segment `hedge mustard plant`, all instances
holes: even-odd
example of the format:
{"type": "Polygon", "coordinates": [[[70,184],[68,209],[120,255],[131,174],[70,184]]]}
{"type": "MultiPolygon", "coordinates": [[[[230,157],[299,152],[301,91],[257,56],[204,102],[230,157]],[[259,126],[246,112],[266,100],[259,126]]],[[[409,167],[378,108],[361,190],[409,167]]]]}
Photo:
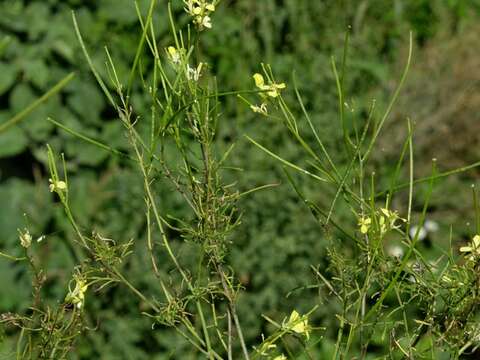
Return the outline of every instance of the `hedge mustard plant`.
{"type": "MultiPolygon", "coordinates": [[[[142,181],[146,230],[145,248],[149,256],[149,268],[158,281],[156,289],[143,288],[129,280],[128,258],[136,255],[133,245],[139,239],[112,239],[94,230],[88,233],[79,224],[71,207],[69,193],[75,190],[69,183],[65,155],[58,157],[51,146],[46,146],[49,172],[48,187],[62,206],[76,236],[68,245],[76,261],[63,296],[54,307],[43,300],[42,289],[48,274],[38,266],[35,249],[43,244],[44,235],[34,241],[27,227],[18,231],[23,258],[0,253],[7,260],[27,262],[32,275],[33,301],[29,315],[3,314],[0,321],[20,329],[16,353],[17,359],[66,359],[80,336],[90,330],[89,296],[99,296],[106,287],[121,286],[139,301],[139,315],[151,321],[153,331],[159,325],[170,327],[189,345],[194,356],[211,359],[263,358],[277,360],[309,358],[327,330],[336,333],[331,359],[366,358],[372,344],[381,340],[391,345],[384,358],[436,358],[441,350],[449,351],[454,359],[480,347],[480,326],[478,322],[480,235],[474,235],[470,244],[459,248],[460,259],[451,251],[433,261],[426,259],[417,245],[420,240],[435,180],[453,173],[438,173],[433,161],[431,177],[413,180],[413,125],[407,120],[408,133],[388,189],[379,189],[370,156],[406,79],[412,56],[411,35],[408,59],[398,85],[382,114],[378,116],[373,102],[366,117],[357,119],[349,131],[349,107],[344,87],[346,72],[348,33],[340,73],[333,57],[331,62],[338,96],[339,123],[342,127],[347,164],[343,167],[335,163],[307,111],[294,77],[292,86],[276,81],[271,66],[262,64],[262,73],[253,74],[254,90],[221,92],[208,64],[200,57],[201,33],[210,28],[218,1],[184,0],[184,8],[192,23],[179,30],[168,4],[171,35],[170,44],[160,49],[153,17],[157,2],[152,0],[146,17],[136,8],[142,32],[127,82],[119,76],[115,63],[106,47],[107,75],[104,79],[95,67],[83,40],[75,15],[73,21],[76,34],[92,72],[123,127],[130,144],[130,152],[124,153],[49,118],[59,129],[128,161],[135,166],[142,181]],[[321,226],[321,230],[332,242],[329,252],[329,265],[325,270],[312,265],[313,285],[319,292],[319,304],[304,314],[294,310],[280,321],[262,315],[273,331],[267,336],[261,333],[255,345],[245,339],[238,311],[242,287],[227,259],[241,215],[238,199],[267,185],[240,194],[233,184],[224,182],[225,163],[231,150],[219,155],[215,145],[223,96],[236,95],[254,112],[272,121],[279,121],[308,159],[306,165],[293,163],[246,135],[251,143],[283,165],[287,181],[321,226]],[[158,194],[159,178],[170,185],[191,211],[181,218],[170,215],[158,194]],[[324,209],[304,195],[292,175],[292,170],[307,177],[330,195],[330,204],[324,209]],[[180,257],[169,230],[176,232],[181,240],[195,245],[199,253],[196,266],[191,266],[180,257]],[[329,321],[332,329],[316,326],[316,312],[323,301],[330,301],[338,311],[329,321]],[[134,85],[143,86],[152,111],[148,114],[138,112],[129,96],[134,85]],[[416,225],[412,225],[412,205],[417,185],[428,184],[422,210],[416,225]],[[283,95],[292,88],[302,116],[292,109],[283,95]],[[341,204],[350,211],[350,219],[338,219],[336,209],[341,204]],[[406,162],[408,181],[400,183],[400,170],[406,162]],[[159,260],[167,261],[174,271],[163,271],[159,260]],[[260,104],[243,97],[245,93],[254,93],[260,104]],[[409,190],[405,197],[399,196],[403,188],[409,190]],[[305,128],[312,132],[309,138],[304,134],[305,128]]],[[[480,233],[480,218],[474,189],[477,229],[480,233]]]]}

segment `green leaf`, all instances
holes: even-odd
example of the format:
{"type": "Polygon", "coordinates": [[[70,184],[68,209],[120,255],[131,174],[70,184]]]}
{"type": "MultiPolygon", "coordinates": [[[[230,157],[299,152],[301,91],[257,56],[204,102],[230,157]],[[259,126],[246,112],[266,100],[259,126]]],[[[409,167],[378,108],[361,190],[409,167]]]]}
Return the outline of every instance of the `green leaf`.
{"type": "Polygon", "coordinates": [[[0,39],[0,57],[5,50],[9,44],[11,40],[11,38],[10,36],[6,36],[0,39]]]}
{"type": "Polygon", "coordinates": [[[90,124],[98,124],[100,117],[100,113],[105,104],[103,96],[98,89],[92,82],[82,81],[76,81],[71,85],[76,87],[75,93],[68,98],[67,103],[84,121],[90,124]]]}
{"type": "Polygon", "coordinates": [[[41,142],[47,141],[49,137],[54,126],[46,120],[51,113],[50,108],[51,110],[52,106],[42,106],[35,110],[30,117],[31,121],[24,122],[20,124],[20,127],[25,130],[26,134],[28,134],[32,139],[36,141],[41,142]]]}
{"type": "Polygon", "coordinates": [[[99,9],[98,11],[100,16],[108,20],[110,20],[124,24],[134,24],[137,20],[137,16],[134,8],[132,3],[126,3],[121,6],[120,7],[117,0],[99,0],[99,9]]]}
{"type": "Polygon", "coordinates": [[[24,83],[20,83],[14,88],[10,95],[9,101],[10,103],[10,108],[14,113],[18,113],[24,109],[34,101],[36,97],[32,89],[28,84],[24,83]]]}
{"type": "Polygon", "coordinates": [[[0,62],[0,95],[4,94],[12,85],[14,83],[17,76],[18,70],[16,66],[12,64],[8,64],[3,62],[0,62]]]}
{"type": "Polygon", "coordinates": [[[117,120],[107,122],[104,126],[101,137],[105,143],[112,147],[116,149],[129,149],[130,147],[129,143],[125,134],[125,128],[123,124],[117,120]]]}
{"type": "Polygon", "coordinates": [[[18,266],[11,268],[10,264],[3,260],[0,263],[0,271],[2,275],[0,278],[0,287],[2,290],[2,295],[0,298],[0,308],[4,311],[17,311],[26,307],[28,307],[29,297],[31,291],[29,287],[29,280],[24,277],[21,277],[21,281],[18,281],[22,271],[22,268],[18,266]]]}
{"type": "Polygon", "coordinates": [[[48,68],[45,64],[43,60],[39,59],[33,59],[25,63],[23,68],[25,79],[29,81],[39,88],[41,89],[45,89],[49,78],[49,73],[48,68]]]}
{"type": "Polygon", "coordinates": [[[46,179],[43,187],[37,188],[32,184],[26,181],[17,179],[11,179],[3,182],[0,188],[0,218],[0,238],[3,249],[11,250],[16,248],[18,237],[17,229],[22,228],[26,226],[24,213],[27,217],[30,231],[35,235],[48,220],[51,212],[50,207],[46,205],[50,198],[48,191],[48,183],[46,179]]]}
{"type": "Polygon", "coordinates": [[[26,20],[28,24],[28,28],[29,38],[33,40],[38,40],[49,27],[49,20],[51,15],[50,10],[46,2],[34,2],[29,4],[23,15],[26,20]]]}
{"type": "MultiPolygon", "coordinates": [[[[0,134],[0,157],[7,157],[14,156],[22,152],[27,148],[28,144],[28,139],[23,130],[18,127],[13,127],[5,132],[0,134]]],[[[0,113],[0,124],[8,119],[8,116],[3,116],[0,113]]]]}
{"type": "MultiPolygon", "coordinates": [[[[50,103],[47,105],[43,104],[29,114],[21,124],[20,122],[20,127],[25,130],[25,133],[35,140],[42,141],[47,139],[53,127],[46,119],[50,111],[48,110],[55,107],[55,103],[50,103]]],[[[18,113],[28,107],[37,99],[31,87],[27,84],[19,84],[13,90],[10,97],[10,105],[13,110],[18,113]]],[[[48,100],[52,102],[52,99],[48,100]]],[[[57,102],[58,105],[58,97],[57,102]]]]}
{"type": "Polygon", "coordinates": [[[97,146],[91,144],[85,143],[85,141],[78,139],[73,139],[68,141],[65,145],[65,151],[68,156],[74,158],[78,163],[86,165],[94,166],[98,165],[110,155],[108,152],[98,148],[97,146]]]}

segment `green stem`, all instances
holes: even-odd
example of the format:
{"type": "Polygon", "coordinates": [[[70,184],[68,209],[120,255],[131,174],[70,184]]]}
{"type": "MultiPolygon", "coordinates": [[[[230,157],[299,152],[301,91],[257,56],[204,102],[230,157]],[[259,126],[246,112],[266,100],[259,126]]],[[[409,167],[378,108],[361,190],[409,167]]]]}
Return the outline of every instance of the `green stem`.
{"type": "Polygon", "coordinates": [[[65,77],[61,80],[55,85],[47,92],[28,106],[23,110],[19,113],[14,116],[10,119],[0,124],[0,134],[5,131],[12,126],[16,125],[17,123],[21,121],[36,108],[48,100],[52,96],[58,92],[68,84],[74,77],[76,73],[71,73],[65,77]]]}

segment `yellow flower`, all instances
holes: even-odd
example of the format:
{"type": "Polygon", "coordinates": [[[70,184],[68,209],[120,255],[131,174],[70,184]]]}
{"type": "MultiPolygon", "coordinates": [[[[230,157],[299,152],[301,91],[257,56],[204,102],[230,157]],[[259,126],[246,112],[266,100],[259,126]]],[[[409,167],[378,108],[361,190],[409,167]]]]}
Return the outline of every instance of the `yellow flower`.
{"type": "Polygon", "coordinates": [[[283,354],[277,356],[272,360],[288,360],[286,356],[283,354]]]}
{"type": "Polygon", "coordinates": [[[471,254],[466,257],[470,260],[474,260],[476,256],[480,256],[480,235],[475,235],[472,240],[470,246],[464,246],[459,249],[460,252],[465,253],[469,253],[471,254]]]}
{"type": "Polygon", "coordinates": [[[210,14],[215,11],[215,7],[214,3],[210,3],[205,0],[184,0],[185,7],[184,9],[193,19],[194,24],[197,26],[200,31],[206,28],[210,29],[212,26],[210,14]]]}
{"type": "Polygon", "coordinates": [[[255,73],[253,76],[255,83],[255,84],[258,88],[262,88],[264,85],[264,79],[262,75],[258,73],[255,73]]]}
{"type": "Polygon", "coordinates": [[[198,81],[201,75],[201,72],[204,65],[204,63],[200,62],[197,67],[198,68],[193,68],[189,66],[191,65],[187,65],[187,69],[186,74],[188,80],[198,81]]]}
{"type": "Polygon", "coordinates": [[[88,289],[88,285],[85,280],[83,276],[80,273],[74,274],[73,280],[75,281],[75,286],[73,290],[71,288],[69,284],[69,292],[66,297],[65,301],[74,305],[79,309],[83,307],[85,300],[85,293],[88,289]]]}
{"type": "Polygon", "coordinates": [[[67,186],[65,182],[63,181],[54,181],[51,179],[49,179],[49,188],[50,192],[61,191],[63,191],[67,189],[67,186]]]}
{"type": "Polygon", "coordinates": [[[285,89],[286,87],[285,83],[275,84],[277,83],[271,83],[267,85],[266,86],[265,81],[262,75],[258,73],[254,73],[253,77],[256,87],[262,90],[266,91],[267,96],[274,98],[278,97],[280,93],[280,90],[285,89]]]}
{"type": "Polygon", "coordinates": [[[167,48],[167,52],[172,62],[172,63],[176,64],[180,63],[180,53],[175,47],[171,46],[170,46],[167,48]]]}
{"type": "Polygon", "coordinates": [[[267,107],[266,103],[262,103],[260,106],[256,105],[250,105],[250,109],[251,108],[253,112],[258,113],[265,115],[268,115],[267,107]]]}
{"type": "Polygon", "coordinates": [[[399,216],[397,211],[393,211],[389,210],[386,208],[381,208],[378,212],[379,216],[379,220],[380,230],[381,234],[384,234],[389,231],[395,229],[397,229],[401,226],[396,222],[399,221],[406,222],[404,221],[407,221],[399,216]]]}
{"type": "Polygon", "coordinates": [[[308,340],[309,338],[310,326],[309,326],[307,317],[305,316],[300,316],[300,314],[295,310],[293,310],[285,327],[294,332],[298,334],[303,334],[305,335],[308,340]]]}
{"type": "Polygon", "coordinates": [[[372,219],[368,217],[363,217],[361,218],[360,219],[358,225],[360,227],[360,231],[362,234],[366,234],[368,232],[372,222],[372,219]]]}
{"type": "Polygon", "coordinates": [[[279,84],[274,84],[270,85],[271,87],[271,91],[267,92],[268,96],[275,98],[276,97],[279,95],[279,90],[283,89],[287,88],[286,87],[285,83],[281,83],[279,84]]]}
{"type": "Polygon", "coordinates": [[[209,16],[204,16],[201,22],[202,26],[206,28],[210,29],[212,28],[211,19],[209,16]]]}
{"type": "Polygon", "coordinates": [[[200,15],[202,11],[201,7],[195,6],[197,7],[194,7],[192,12],[193,12],[194,15],[200,15]]]}
{"type": "Polygon", "coordinates": [[[24,231],[22,231],[18,229],[20,242],[22,247],[27,248],[29,248],[31,244],[32,240],[32,237],[28,229],[25,228],[24,231]]]}

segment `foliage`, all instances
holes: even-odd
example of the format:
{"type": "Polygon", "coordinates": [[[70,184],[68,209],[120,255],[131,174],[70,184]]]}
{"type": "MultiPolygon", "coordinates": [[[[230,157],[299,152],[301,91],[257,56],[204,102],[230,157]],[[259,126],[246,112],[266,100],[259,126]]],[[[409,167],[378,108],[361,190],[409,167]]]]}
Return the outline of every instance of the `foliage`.
{"type": "MultiPolygon", "coordinates": [[[[19,125],[0,134],[2,165],[1,251],[22,258],[17,229],[29,228],[35,239],[46,233],[46,239],[32,245],[32,261],[53,277],[43,284],[44,311],[25,314],[35,326],[49,332],[52,317],[61,320],[56,324],[62,330],[68,321],[87,330],[75,346],[78,358],[150,358],[171,352],[181,359],[192,353],[181,337],[164,329],[177,321],[175,315],[189,309],[184,287],[176,288],[175,297],[150,319],[137,314],[148,310],[148,302],[130,297],[128,288],[108,284],[99,295],[87,298],[82,326],[65,313],[65,292],[71,275],[105,271],[87,264],[72,272],[81,255],[71,245],[81,232],[95,231],[84,239],[95,262],[109,266],[110,282],[123,282],[115,271],[119,257],[137,289],[159,299],[163,295],[156,274],[144,271],[151,257],[145,245],[149,233],[144,211],[154,203],[144,199],[144,182],[138,175],[137,164],[124,156],[114,156],[79,138],[79,133],[126,154],[131,148],[122,123],[97,86],[74,34],[69,9],[73,8],[94,65],[104,80],[113,75],[101,46],[107,43],[120,82],[127,86],[141,31],[133,2],[123,0],[120,7],[116,1],[81,2],[73,1],[7,1],[0,5],[0,39],[5,35],[0,47],[0,97],[5,109],[0,114],[0,120],[7,121],[73,70],[78,73],[61,94],[56,94],[22,120],[19,125]],[[75,216],[76,235],[56,198],[48,192],[45,141],[58,153],[64,153],[69,190],[68,207],[75,216]],[[130,248],[136,256],[126,256],[130,239],[136,239],[130,248]],[[25,169],[18,170],[12,165],[21,162],[25,169]],[[155,331],[149,331],[153,321],[158,323],[155,331]],[[70,131],[58,127],[59,122],[70,131]]],[[[290,85],[292,68],[305,106],[338,168],[347,169],[349,157],[343,146],[344,133],[339,129],[337,111],[336,77],[330,70],[330,54],[340,60],[346,25],[352,25],[348,59],[348,75],[343,79],[346,104],[365,120],[370,97],[377,88],[390,90],[389,80],[399,71],[390,62],[401,57],[408,29],[413,28],[420,47],[441,33],[455,35],[475,19],[476,3],[408,1],[404,7],[386,1],[375,7],[368,1],[318,1],[249,1],[217,3],[210,30],[202,32],[202,42],[195,45],[217,81],[220,91],[253,88],[252,73],[261,72],[260,60],[271,64],[276,77],[290,85]],[[438,24],[451,24],[446,31],[438,24]]],[[[230,235],[219,244],[206,227],[193,227],[184,221],[193,217],[174,180],[185,175],[178,166],[169,165],[179,175],[157,180],[152,186],[161,200],[159,212],[171,215],[165,232],[172,240],[172,250],[189,269],[196,265],[199,252],[231,264],[226,273],[236,274],[243,291],[238,293],[239,312],[247,344],[260,344],[260,333],[288,332],[288,321],[277,322],[296,308],[304,315],[315,305],[317,289],[309,286],[319,275],[309,267],[315,263],[321,270],[330,262],[325,248],[339,239],[314,219],[281,170],[269,157],[242,137],[245,132],[288,161],[311,169],[304,151],[285,130],[281,122],[257,116],[235,96],[222,98],[222,120],[215,125],[210,145],[217,156],[226,153],[232,142],[237,142],[228,159],[229,166],[245,170],[222,172],[223,185],[237,181],[238,194],[266,184],[286,184],[235,199],[234,205],[221,204],[214,211],[242,208],[241,225],[228,217],[222,219],[230,235]],[[258,315],[263,314],[273,321],[266,324],[258,315]],[[197,237],[211,241],[199,243],[197,237]],[[230,230],[231,219],[237,227],[230,230]]],[[[21,313],[30,302],[29,274],[21,263],[2,263],[2,312],[21,313]]],[[[150,114],[150,95],[147,84],[153,83],[151,45],[147,43],[137,66],[144,78],[135,78],[127,101],[141,120],[150,114]]],[[[336,190],[318,190],[317,183],[289,174],[301,193],[320,208],[328,208],[336,190]]],[[[154,12],[155,36],[162,59],[165,48],[173,43],[164,6],[154,12]]],[[[334,301],[311,314],[313,321],[333,331],[337,325],[328,316],[342,307],[334,301]]],[[[168,255],[158,254],[159,273],[172,278],[170,286],[177,284],[179,272],[168,265],[168,255]]],[[[173,153],[179,143],[173,140],[164,142],[167,163],[176,164],[184,155],[173,153]]],[[[353,226],[349,207],[339,202],[334,220],[353,226]]],[[[182,29],[189,20],[180,1],[173,1],[173,11],[182,29]]],[[[302,108],[291,90],[284,93],[295,117],[301,116],[302,108]]],[[[192,123],[190,133],[181,134],[185,149],[199,143],[192,123]]],[[[193,293],[209,298],[218,291],[216,282],[213,287],[202,284],[193,293]]],[[[308,144],[316,141],[304,120],[297,125],[308,144]]],[[[345,126],[350,134],[354,133],[354,116],[347,112],[345,126]]],[[[213,180],[218,198],[231,193],[213,180]]],[[[9,326],[4,348],[10,351],[13,333],[9,326]]],[[[200,195],[195,181],[187,189],[193,197],[200,195]]],[[[149,127],[139,122],[140,137],[149,134],[149,127]]],[[[386,103],[385,92],[377,94],[379,107],[386,103]]],[[[149,1],[140,1],[141,13],[147,14],[149,1]]],[[[110,91],[121,92],[118,84],[106,83],[110,91]]],[[[327,339],[317,351],[330,352],[327,339]]],[[[198,153],[189,154],[196,170],[198,153]]],[[[20,321],[14,317],[4,319],[10,323],[20,321]]],[[[405,291],[423,291],[408,286],[405,291]]],[[[393,171],[385,165],[385,173],[393,171]]],[[[207,262],[215,268],[216,261],[207,262]]]]}

